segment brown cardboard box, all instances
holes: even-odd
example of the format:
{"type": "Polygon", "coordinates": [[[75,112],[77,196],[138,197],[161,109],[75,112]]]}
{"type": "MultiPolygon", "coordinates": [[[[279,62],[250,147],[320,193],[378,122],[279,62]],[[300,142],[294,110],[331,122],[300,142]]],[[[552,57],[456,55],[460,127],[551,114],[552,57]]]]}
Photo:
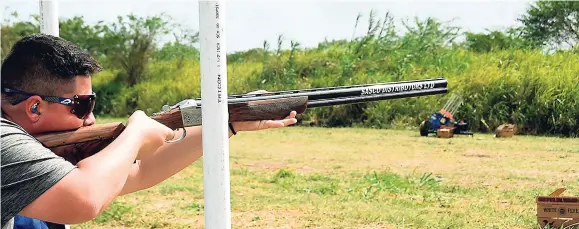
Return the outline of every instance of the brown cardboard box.
{"type": "Polygon", "coordinates": [[[559,196],[567,189],[561,188],[547,196],[539,196],[536,198],[537,208],[537,217],[539,225],[543,228],[553,228],[572,229],[579,228],[579,197],[559,196]],[[546,225],[550,225],[550,227],[545,227],[546,225]]]}
{"type": "Polygon", "coordinates": [[[453,136],[453,134],[452,129],[443,127],[442,127],[437,130],[437,137],[442,138],[452,138],[453,136]]]}
{"type": "Polygon", "coordinates": [[[498,138],[507,138],[512,137],[515,133],[516,135],[517,130],[516,126],[513,124],[503,124],[496,128],[495,132],[495,136],[498,138]]]}

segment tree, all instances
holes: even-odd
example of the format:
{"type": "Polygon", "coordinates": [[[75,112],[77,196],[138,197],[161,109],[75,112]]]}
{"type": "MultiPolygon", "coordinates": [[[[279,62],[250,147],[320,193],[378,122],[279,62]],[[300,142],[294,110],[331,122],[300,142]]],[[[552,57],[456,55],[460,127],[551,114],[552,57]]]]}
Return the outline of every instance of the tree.
{"type": "Polygon", "coordinates": [[[200,51],[193,45],[199,41],[199,32],[194,33],[193,31],[183,28],[179,28],[180,33],[173,33],[175,40],[174,42],[169,42],[164,44],[162,48],[155,53],[153,58],[156,60],[166,61],[171,60],[177,60],[176,68],[182,68],[185,60],[199,60],[200,56],[200,51]]]}
{"type": "Polygon", "coordinates": [[[104,58],[104,50],[107,44],[103,42],[102,35],[104,31],[103,21],[100,21],[94,25],[90,25],[86,24],[82,16],[76,16],[68,19],[64,19],[59,20],[59,33],[60,37],[73,43],[83,49],[89,52],[93,57],[98,58],[104,58]]]}
{"type": "Polygon", "coordinates": [[[473,51],[478,52],[489,52],[501,50],[514,49],[518,49],[533,48],[533,45],[527,41],[516,34],[518,30],[514,29],[510,29],[504,32],[502,31],[488,31],[488,33],[475,33],[467,32],[465,33],[466,37],[465,44],[467,48],[473,51]]]}
{"type": "Polygon", "coordinates": [[[523,25],[523,37],[528,40],[539,46],[558,46],[560,47],[565,44],[572,48],[579,42],[579,1],[540,1],[532,4],[525,14],[519,20],[523,25]]]}
{"type": "MultiPolygon", "coordinates": [[[[12,23],[7,17],[2,24],[1,31],[1,55],[2,61],[11,49],[14,44],[24,36],[36,33],[40,31],[39,23],[28,22],[22,21],[12,23]]],[[[10,14],[13,18],[17,18],[19,13],[14,12],[10,14]]],[[[38,18],[35,19],[38,20],[38,18]]]]}
{"type": "Polygon", "coordinates": [[[110,65],[124,69],[126,74],[128,86],[133,86],[141,81],[145,76],[146,65],[148,64],[156,49],[155,45],[159,36],[168,34],[170,30],[168,27],[168,20],[161,16],[147,17],[148,18],[137,17],[131,14],[124,18],[119,16],[117,22],[103,27],[103,41],[105,45],[104,54],[106,55],[110,65]]]}
{"type": "MultiPolygon", "coordinates": [[[[178,59],[178,66],[182,65],[183,61],[198,56],[198,50],[193,46],[198,40],[198,34],[190,30],[184,29],[177,24],[170,23],[170,19],[164,14],[143,18],[131,14],[123,17],[119,16],[116,22],[105,24],[102,20],[94,25],[87,24],[81,16],[59,20],[59,33],[62,38],[72,42],[88,52],[97,59],[107,68],[114,68],[124,70],[121,77],[129,87],[138,84],[146,75],[147,65],[151,59],[165,60],[172,59],[178,59]],[[175,42],[169,42],[159,51],[157,46],[160,38],[174,30],[175,42]]],[[[25,36],[40,32],[40,19],[38,15],[31,15],[34,21],[25,21],[11,22],[7,17],[1,28],[2,59],[4,58],[15,42],[25,36]]],[[[11,14],[15,18],[19,15],[15,12],[11,14]]]]}

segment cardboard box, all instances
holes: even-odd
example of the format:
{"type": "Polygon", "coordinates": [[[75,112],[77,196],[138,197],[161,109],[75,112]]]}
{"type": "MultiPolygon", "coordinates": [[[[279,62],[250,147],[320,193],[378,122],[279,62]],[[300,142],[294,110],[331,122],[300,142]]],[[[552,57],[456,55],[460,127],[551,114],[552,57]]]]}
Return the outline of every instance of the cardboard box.
{"type": "Polygon", "coordinates": [[[513,124],[503,124],[496,128],[495,132],[495,136],[498,138],[509,138],[516,134],[517,130],[515,125],[513,124]]]}
{"type": "Polygon", "coordinates": [[[579,229],[579,197],[559,196],[567,189],[561,188],[555,191],[548,196],[539,196],[536,198],[537,208],[537,217],[539,225],[543,228],[548,228],[555,229],[553,228],[570,229],[579,229]],[[549,227],[545,226],[549,225],[549,227]]]}
{"type": "Polygon", "coordinates": [[[443,127],[442,127],[437,130],[437,137],[442,138],[451,138],[453,137],[453,133],[452,129],[447,128],[443,127]]]}

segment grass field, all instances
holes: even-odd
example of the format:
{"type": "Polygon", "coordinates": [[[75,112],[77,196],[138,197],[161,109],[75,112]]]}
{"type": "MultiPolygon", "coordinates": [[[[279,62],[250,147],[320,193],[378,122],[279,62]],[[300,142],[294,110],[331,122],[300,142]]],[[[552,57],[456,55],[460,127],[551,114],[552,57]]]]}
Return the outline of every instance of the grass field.
{"type": "MultiPolygon", "coordinates": [[[[416,131],[343,128],[336,129],[292,127],[282,129],[254,132],[244,132],[230,139],[230,147],[232,219],[233,228],[511,228],[537,228],[535,195],[547,195],[559,187],[569,188],[564,195],[579,195],[579,141],[575,139],[518,136],[508,139],[496,139],[490,134],[477,134],[473,137],[457,136],[452,139],[440,139],[433,137],[420,137],[416,131]]],[[[153,188],[118,198],[106,212],[91,222],[72,228],[202,228],[204,223],[203,212],[203,180],[202,161],[198,161],[178,174],[153,188]]]]}

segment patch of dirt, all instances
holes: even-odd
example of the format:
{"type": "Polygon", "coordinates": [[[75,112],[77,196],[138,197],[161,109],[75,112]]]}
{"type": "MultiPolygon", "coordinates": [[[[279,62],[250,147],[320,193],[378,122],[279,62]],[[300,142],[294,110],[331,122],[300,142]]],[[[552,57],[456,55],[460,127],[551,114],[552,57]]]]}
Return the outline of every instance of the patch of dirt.
{"type": "Polygon", "coordinates": [[[296,164],[298,165],[293,165],[285,163],[281,163],[261,162],[251,162],[244,165],[242,166],[247,167],[251,167],[261,169],[270,170],[275,171],[281,169],[286,169],[301,172],[313,172],[314,170],[315,169],[306,165],[302,165],[296,164]]]}
{"type": "Polygon", "coordinates": [[[245,164],[245,166],[263,169],[272,170],[278,170],[281,168],[287,168],[287,164],[285,163],[276,163],[258,162],[250,162],[252,163],[245,164]]]}
{"type": "Polygon", "coordinates": [[[152,202],[150,207],[153,207],[155,209],[167,209],[171,208],[172,205],[176,203],[176,201],[174,200],[168,200],[164,201],[158,201],[152,202]]]}
{"type": "Polygon", "coordinates": [[[490,158],[491,156],[483,154],[462,154],[462,156],[468,157],[472,157],[485,158],[490,158]]]}
{"type": "Polygon", "coordinates": [[[299,219],[305,216],[305,212],[296,211],[292,211],[284,210],[283,212],[277,211],[274,209],[256,211],[240,212],[232,212],[233,227],[238,228],[296,228],[299,224],[299,219]]]}
{"type": "Polygon", "coordinates": [[[569,178],[574,178],[578,174],[573,174],[576,172],[572,172],[573,170],[569,172],[564,172],[566,171],[570,171],[566,169],[561,169],[561,171],[549,171],[545,170],[527,169],[521,170],[523,169],[510,169],[508,171],[514,174],[518,174],[526,176],[535,177],[543,176],[556,178],[558,179],[566,177],[569,178]]]}
{"type": "Polygon", "coordinates": [[[401,227],[396,227],[391,225],[377,224],[374,224],[370,225],[357,225],[353,228],[362,229],[396,229],[401,227]]]}

